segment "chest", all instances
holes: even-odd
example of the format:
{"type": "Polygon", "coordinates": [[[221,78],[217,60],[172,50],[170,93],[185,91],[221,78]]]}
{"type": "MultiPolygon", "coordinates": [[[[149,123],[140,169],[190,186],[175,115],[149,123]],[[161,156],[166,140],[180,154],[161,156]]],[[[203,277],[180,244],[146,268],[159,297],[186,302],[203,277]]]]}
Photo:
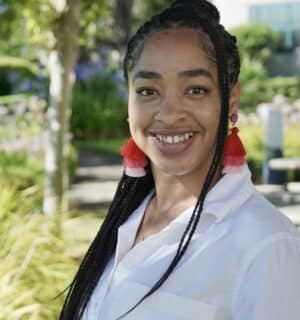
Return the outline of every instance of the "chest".
{"type": "Polygon", "coordinates": [[[230,320],[229,311],[223,306],[217,306],[206,301],[202,301],[198,299],[194,299],[177,293],[176,294],[160,289],[146,299],[139,305],[137,307],[127,314],[125,313],[129,310],[148,292],[149,287],[141,283],[130,281],[120,287],[117,294],[114,298],[117,303],[114,306],[105,304],[103,311],[105,315],[104,320],[116,320],[125,314],[125,316],[119,319],[130,320],[151,320],[155,319],[168,320],[193,320],[197,319],[206,320],[230,320]]]}
{"type": "MultiPolygon", "coordinates": [[[[218,242],[210,241],[204,234],[198,234],[194,239],[187,253],[161,288],[147,298],[138,306],[122,319],[133,320],[141,319],[145,320],[156,319],[172,320],[181,319],[226,320],[231,318],[229,308],[236,268],[234,258],[229,256],[225,259],[221,260],[217,253],[220,249],[218,242]]],[[[105,320],[115,320],[129,310],[149,291],[169,265],[176,252],[178,241],[172,242],[165,241],[160,236],[145,240],[145,243],[137,246],[127,253],[113,271],[112,286],[104,301],[102,310],[105,320]]]]}

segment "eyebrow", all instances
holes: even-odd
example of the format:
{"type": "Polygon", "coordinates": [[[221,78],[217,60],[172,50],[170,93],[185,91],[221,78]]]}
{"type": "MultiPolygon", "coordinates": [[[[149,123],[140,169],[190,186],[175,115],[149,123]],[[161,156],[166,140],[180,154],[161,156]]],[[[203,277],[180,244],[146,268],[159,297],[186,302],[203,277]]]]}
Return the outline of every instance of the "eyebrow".
{"type": "MultiPolygon", "coordinates": [[[[202,76],[206,77],[215,82],[215,81],[212,75],[208,70],[200,68],[196,69],[185,70],[178,73],[179,77],[185,77],[190,78],[202,76]]],[[[144,70],[140,70],[134,75],[133,80],[134,81],[135,81],[140,78],[143,79],[156,79],[160,80],[162,79],[162,75],[161,74],[157,72],[144,70]]]]}
{"type": "Polygon", "coordinates": [[[133,78],[133,81],[135,81],[140,78],[145,79],[162,79],[162,75],[156,72],[151,71],[141,70],[136,73],[133,78]]]}
{"type": "Polygon", "coordinates": [[[216,82],[215,81],[212,75],[209,71],[205,69],[200,68],[198,69],[185,70],[181,72],[179,72],[179,76],[182,77],[196,77],[203,76],[208,78],[214,82],[216,82]]]}

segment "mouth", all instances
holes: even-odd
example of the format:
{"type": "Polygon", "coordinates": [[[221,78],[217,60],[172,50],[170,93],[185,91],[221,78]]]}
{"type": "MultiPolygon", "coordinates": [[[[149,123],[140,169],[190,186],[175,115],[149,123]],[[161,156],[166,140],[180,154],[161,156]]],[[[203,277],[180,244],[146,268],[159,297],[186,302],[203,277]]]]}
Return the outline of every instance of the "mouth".
{"type": "Polygon", "coordinates": [[[191,139],[196,134],[193,132],[185,132],[187,133],[177,134],[172,134],[165,135],[167,134],[150,133],[150,135],[154,137],[160,142],[171,145],[184,143],[191,139]]]}
{"type": "Polygon", "coordinates": [[[160,133],[154,132],[150,133],[150,135],[154,141],[154,142],[157,147],[163,154],[170,155],[178,155],[186,151],[192,144],[194,140],[196,134],[197,133],[192,131],[188,131],[186,132],[171,132],[158,132],[160,133]]]}

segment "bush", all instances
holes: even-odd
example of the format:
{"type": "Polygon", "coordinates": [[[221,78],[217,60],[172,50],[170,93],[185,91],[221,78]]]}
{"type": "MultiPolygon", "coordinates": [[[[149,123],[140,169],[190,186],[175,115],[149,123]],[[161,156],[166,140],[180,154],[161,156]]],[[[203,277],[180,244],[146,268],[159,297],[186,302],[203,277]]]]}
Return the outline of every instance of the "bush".
{"type": "Polygon", "coordinates": [[[278,94],[283,94],[290,100],[295,100],[299,98],[299,90],[300,80],[296,77],[277,77],[269,78],[267,73],[266,64],[271,57],[275,54],[278,47],[280,36],[268,26],[257,24],[248,24],[232,29],[231,32],[236,35],[238,41],[238,45],[241,56],[241,70],[240,79],[242,86],[242,94],[240,104],[242,110],[247,112],[253,110],[259,103],[271,101],[274,96],[278,94]]]}
{"type": "MultiPolygon", "coordinates": [[[[240,126],[240,135],[243,142],[246,148],[247,152],[247,161],[251,170],[253,177],[254,183],[261,183],[262,176],[262,168],[265,156],[265,149],[263,140],[264,132],[263,127],[258,124],[249,125],[244,124],[240,126]]],[[[300,149],[299,130],[299,126],[289,126],[291,125],[285,127],[284,138],[283,155],[287,157],[300,157],[300,149]]]]}
{"type": "Polygon", "coordinates": [[[288,98],[289,101],[294,101],[300,98],[300,77],[275,77],[271,78],[268,78],[265,84],[269,96],[273,97],[278,94],[283,95],[288,98]]]}
{"type": "Polygon", "coordinates": [[[84,83],[75,83],[72,106],[71,126],[71,130],[75,138],[80,139],[86,139],[104,137],[104,138],[121,137],[127,132],[127,122],[126,124],[127,110],[126,103],[121,96],[116,84],[111,80],[109,75],[104,75],[106,76],[93,78],[84,83]]]}
{"type": "Polygon", "coordinates": [[[256,61],[261,63],[265,63],[270,59],[277,49],[279,44],[280,37],[278,33],[274,31],[268,26],[262,24],[252,23],[233,28],[230,32],[237,37],[239,50],[241,55],[242,59],[248,58],[252,61],[256,61]]]}
{"type": "Polygon", "coordinates": [[[242,64],[240,78],[242,86],[242,93],[240,101],[241,109],[246,112],[253,111],[259,103],[271,101],[275,95],[281,94],[288,98],[289,101],[293,101],[300,98],[299,88],[300,86],[300,78],[294,77],[268,77],[265,67],[260,62],[252,62],[248,59],[243,59],[242,64]]]}
{"type": "Polygon", "coordinates": [[[265,82],[268,78],[267,77],[266,71],[262,64],[258,62],[252,62],[248,59],[245,58],[242,62],[240,80],[242,87],[242,93],[240,101],[240,106],[243,111],[250,111],[254,109],[259,103],[270,100],[271,96],[267,95],[265,82]]]}

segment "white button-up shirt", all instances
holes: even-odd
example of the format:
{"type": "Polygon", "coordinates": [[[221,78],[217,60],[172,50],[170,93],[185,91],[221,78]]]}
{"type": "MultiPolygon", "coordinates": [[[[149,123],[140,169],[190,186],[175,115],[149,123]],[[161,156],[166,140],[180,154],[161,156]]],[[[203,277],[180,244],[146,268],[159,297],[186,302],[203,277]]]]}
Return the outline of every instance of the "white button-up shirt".
{"type": "MultiPolygon", "coordinates": [[[[200,221],[190,244],[182,259],[167,280],[160,288],[122,319],[133,320],[258,320],[300,320],[300,235],[290,220],[283,215],[257,192],[252,184],[249,170],[246,166],[240,174],[227,174],[211,189],[206,198],[200,221]]],[[[175,254],[180,240],[194,208],[184,211],[161,231],[132,247],[135,237],[146,207],[153,193],[147,196],[139,207],[119,229],[116,251],[107,266],[85,310],[82,320],[115,320],[136,304],[149,290],[166,270],[175,254]]]]}

